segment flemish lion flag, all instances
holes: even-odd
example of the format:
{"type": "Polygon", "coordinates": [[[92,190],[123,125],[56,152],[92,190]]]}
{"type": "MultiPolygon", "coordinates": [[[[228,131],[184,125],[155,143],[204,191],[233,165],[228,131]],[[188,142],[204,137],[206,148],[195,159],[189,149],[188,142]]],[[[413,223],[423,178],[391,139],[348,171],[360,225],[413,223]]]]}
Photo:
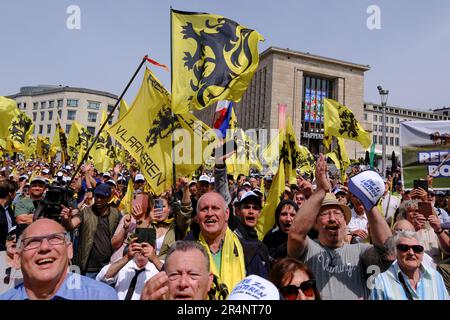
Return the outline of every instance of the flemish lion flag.
{"type": "Polygon", "coordinates": [[[326,154],[326,156],[330,158],[334,163],[336,167],[340,172],[341,176],[341,182],[344,183],[346,179],[346,170],[350,164],[350,160],[347,153],[344,140],[343,138],[337,137],[337,147],[332,151],[326,154]]]}
{"type": "Polygon", "coordinates": [[[283,195],[285,191],[285,176],[283,168],[284,167],[283,160],[281,160],[278,171],[273,180],[267,199],[266,203],[262,209],[260,216],[258,220],[256,228],[257,234],[259,239],[262,240],[267,232],[276,224],[275,219],[275,211],[278,205],[281,201],[283,195]]]}
{"type": "Polygon", "coordinates": [[[37,138],[36,147],[36,155],[45,161],[50,161],[50,154],[51,144],[49,138],[50,137],[40,136],[40,134],[37,138]]]}
{"type": "MultiPolygon", "coordinates": [[[[19,115],[20,111],[17,107],[16,103],[14,100],[1,96],[0,97],[0,139],[6,140],[10,134],[9,127],[12,121],[15,117],[19,115]]],[[[6,150],[6,145],[4,147],[6,150]]]]}
{"type": "Polygon", "coordinates": [[[76,121],[73,121],[71,127],[67,141],[69,155],[73,161],[77,161],[77,165],[81,161],[89,145],[89,141],[91,140],[92,136],[89,131],[76,121]]]}
{"type": "Polygon", "coordinates": [[[13,119],[9,127],[10,136],[9,134],[10,144],[11,145],[10,150],[14,152],[26,152],[28,147],[30,136],[31,138],[34,128],[34,124],[32,120],[23,112],[19,111],[19,114],[13,119]]]}
{"type": "Polygon", "coordinates": [[[195,109],[203,109],[220,100],[229,100],[238,102],[247,88],[258,66],[259,61],[258,48],[258,42],[265,39],[256,31],[245,27],[225,17],[213,14],[185,12],[172,10],[172,67],[173,73],[172,104],[174,113],[183,113],[195,109]]]}
{"type": "MultiPolygon", "coordinates": [[[[350,109],[334,100],[326,98],[324,100],[324,135],[327,137],[340,137],[360,142],[365,149],[369,148],[372,142],[370,134],[362,128],[361,124],[356,119],[353,113],[350,109]]],[[[329,140],[324,143],[329,149],[329,140]]]]}

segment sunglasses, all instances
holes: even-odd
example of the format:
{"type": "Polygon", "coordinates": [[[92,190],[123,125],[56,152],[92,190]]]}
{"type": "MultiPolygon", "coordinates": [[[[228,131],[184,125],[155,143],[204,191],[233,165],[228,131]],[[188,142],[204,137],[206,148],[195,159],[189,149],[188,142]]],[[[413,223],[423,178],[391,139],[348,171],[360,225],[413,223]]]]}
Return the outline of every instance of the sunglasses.
{"type": "Polygon", "coordinates": [[[396,246],[399,251],[404,252],[404,253],[410,251],[408,250],[412,249],[414,253],[419,254],[417,253],[421,253],[424,251],[424,247],[420,245],[414,245],[410,246],[405,244],[399,244],[396,246]]]}
{"type": "Polygon", "coordinates": [[[308,280],[301,283],[300,286],[290,285],[285,286],[280,288],[280,292],[285,299],[288,300],[296,300],[299,290],[303,292],[306,297],[314,297],[315,293],[314,291],[315,285],[315,280],[308,280]]]}

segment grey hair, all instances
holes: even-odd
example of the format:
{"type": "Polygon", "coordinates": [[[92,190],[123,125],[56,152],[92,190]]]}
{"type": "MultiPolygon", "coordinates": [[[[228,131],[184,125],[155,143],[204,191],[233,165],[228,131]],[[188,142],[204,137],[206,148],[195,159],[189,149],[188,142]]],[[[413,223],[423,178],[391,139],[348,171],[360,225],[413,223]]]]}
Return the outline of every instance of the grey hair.
{"type": "Polygon", "coordinates": [[[415,199],[413,200],[408,200],[402,203],[401,204],[399,207],[399,213],[397,219],[398,220],[407,219],[407,210],[411,207],[417,207],[419,202],[419,200],[415,199]]]}
{"type": "Polygon", "coordinates": [[[394,235],[390,237],[386,240],[384,245],[386,250],[387,254],[391,256],[396,256],[397,252],[397,248],[396,247],[399,242],[400,238],[414,239],[418,241],[420,245],[423,245],[422,240],[418,234],[417,232],[406,230],[400,230],[402,231],[397,231],[392,234],[394,235]]]}
{"type": "Polygon", "coordinates": [[[172,244],[168,251],[165,261],[165,264],[168,264],[169,259],[172,254],[178,251],[186,252],[192,250],[196,250],[200,251],[203,255],[205,259],[205,263],[207,271],[209,272],[210,270],[210,259],[208,254],[205,248],[199,243],[195,241],[185,241],[179,240],[172,244]]]}

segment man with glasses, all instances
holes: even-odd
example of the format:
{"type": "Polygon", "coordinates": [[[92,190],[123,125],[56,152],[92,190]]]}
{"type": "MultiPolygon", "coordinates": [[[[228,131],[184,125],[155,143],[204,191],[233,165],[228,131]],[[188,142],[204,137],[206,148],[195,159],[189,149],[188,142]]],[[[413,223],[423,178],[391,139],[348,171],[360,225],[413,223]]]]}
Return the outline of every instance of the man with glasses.
{"type": "Polygon", "coordinates": [[[325,157],[321,154],[316,165],[316,180],[317,188],[310,198],[300,207],[295,217],[294,222],[288,234],[288,256],[297,258],[308,266],[316,277],[317,286],[323,299],[343,299],[348,300],[369,298],[369,291],[365,284],[367,276],[367,267],[373,265],[379,266],[381,270],[386,270],[392,262],[387,259],[384,243],[391,234],[389,227],[375,205],[367,211],[367,216],[373,245],[363,243],[351,244],[345,243],[347,225],[351,218],[351,212],[349,208],[338,202],[334,194],[330,193],[331,184],[328,178],[328,170],[325,157]],[[308,234],[313,227],[318,231],[318,240],[309,239],[308,234]]]}
{"type": "Polygon", "coordinates": [[[434,269],[422,263],[423,260],[424,248],[417,233],[409,231],[398,231],[394,237],[394,243],[397,251],[396,255],[397,259],[390,267],[387,271],[380,274],[375,278],[374,286],[371,292],[371,300],[448,300],[449,296],[447,292],[441,275],[434,269]]]}
{"type": "Polygon", "coordinates": [[[69,262],[73,255],[73,250],[70,238],[62,226],[53,220],[47,219],[39,219],[26,228],[17,241],[17,250],[14,256],[15,263],[21,266],[24,282],[14,288],[9,290],[0,296],[0,300],[117,300],[117,295],[114,289],[104,284],[74,273],[68,273],[69,262]]]}

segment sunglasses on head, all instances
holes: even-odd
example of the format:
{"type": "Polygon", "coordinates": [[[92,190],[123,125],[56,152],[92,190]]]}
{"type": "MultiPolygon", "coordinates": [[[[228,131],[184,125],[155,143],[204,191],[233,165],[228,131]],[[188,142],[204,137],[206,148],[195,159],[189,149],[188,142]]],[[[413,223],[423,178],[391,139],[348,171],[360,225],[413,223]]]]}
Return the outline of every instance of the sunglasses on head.
{"type": "Polygon", "coordinates": [[[414,245],[410,246],[405,244],[398,244],[397,247],[398,250],[402,252],[408,252],[410,248],[411,249],[412,249],[414,253],[421,253],[424,251],[424,247],[420,245],[414,245]]]}
{"type": "Polygon", "coordinates": [[[305,296],[309,297],[313,297],[315,295],[314,291],[315,285],[315,280],[308,280],[301,283],[300,286],[290,285],[285,286],[280,288],[280,292],[286,300],[295,300],[297,297],[299,290],[301,290],[305,296]]]}

